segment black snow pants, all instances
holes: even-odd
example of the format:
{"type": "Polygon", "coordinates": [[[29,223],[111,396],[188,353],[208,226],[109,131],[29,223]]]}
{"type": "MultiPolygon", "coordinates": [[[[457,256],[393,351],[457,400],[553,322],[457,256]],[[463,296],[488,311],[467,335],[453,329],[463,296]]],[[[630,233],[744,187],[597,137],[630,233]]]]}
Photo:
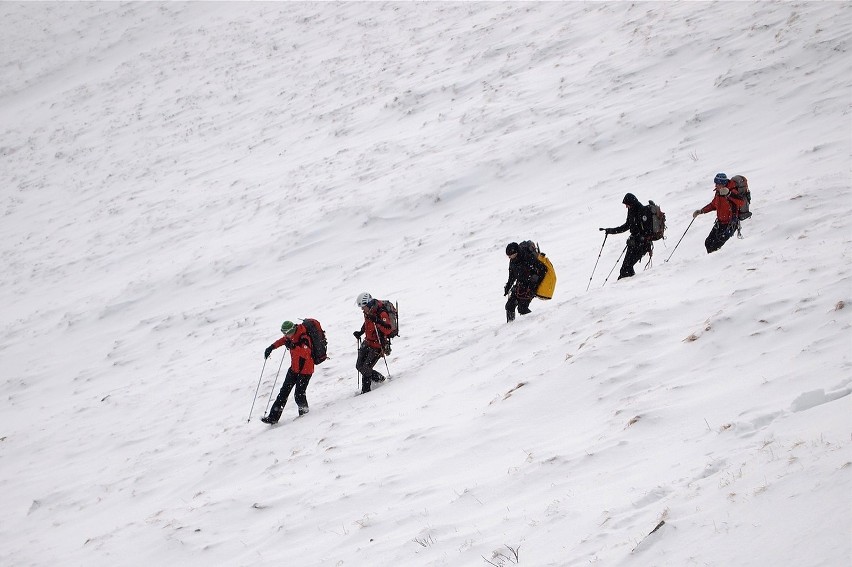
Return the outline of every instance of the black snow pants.
{"type": "Polygon", "coordinates": [[[634,265],[642,259],[642,257],[652,251],[652,243],[644,238],[632,236],[628,238],[625,256],[619,275],[619,279],[627,277],[631,277],[635,275],[634,265]]]}
{"type": "Polygon", "coordinates": [[[727,224],[720,224],[717,219],[714,225],[705,241],[705,247],[708,253],[711,253],[720,249],[733,235],[736,231],[738,225],[737,221],[727,224]]]}
{"type": "Polygon", "coordinates": [[[269,413],[269,417],[273,422],[277,422],[280,418],[291,391],[295,387],[294,399],[299,409],[300,416],[308,411],[308,404],[306,396],[306,390],[312,375],[299,374],[290,369],[288,369],[285,379],[277,397],[269,413]]]}
{"type": "Polygon", "coordinates": [[[356,364],[356,368],[361,375],[361,392],[366,393],[371,391],[371,386],[372,382],[382,382],[386,379],[382,374],[374,370],[374,366],[382,356],[381,350],[373,348],[364,341],[359,348],[356,364]]]}
{"type": "Polygon", "coordinates": [[[515,320],[515,310],[522,315],[530,314],[529,306],[534,296],[534,289],[517,284],[511,291],[510,295],[505,307],[508,322],[515,320]]]}

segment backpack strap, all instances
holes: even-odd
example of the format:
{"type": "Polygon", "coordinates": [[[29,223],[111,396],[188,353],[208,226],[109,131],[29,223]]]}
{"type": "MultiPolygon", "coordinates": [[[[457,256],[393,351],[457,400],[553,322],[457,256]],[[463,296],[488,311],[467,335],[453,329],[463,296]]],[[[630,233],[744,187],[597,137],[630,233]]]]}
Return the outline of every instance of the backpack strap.
{"type": "Polygon", "coordinates": [[[725,196],[725,198],[731,208],[732,212],[732,216],[733,222],[739,222],[739,207],[734,200],[730,198],[731,193],[729,191],[729,194],[725,196]]]}
{"type": "Polygon", "coordinates": [[[293,344],[305,344],[308,348],[312,348],[311,338],[306,326],[303,323],[297,326],[300,327],[297,332],[294,336],[293,344]]]}

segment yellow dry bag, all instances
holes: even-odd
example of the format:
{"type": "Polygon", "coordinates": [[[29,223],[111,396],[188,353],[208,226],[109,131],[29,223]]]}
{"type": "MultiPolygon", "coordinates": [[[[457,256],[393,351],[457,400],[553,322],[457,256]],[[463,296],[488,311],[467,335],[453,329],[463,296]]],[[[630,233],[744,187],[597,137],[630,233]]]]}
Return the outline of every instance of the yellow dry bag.
{"type": "Polygon", "coordinates": [[[543,254],[539,254],[538,258],[547,268],[547,272],[537,289],[536,294],[537,297],[543,300],[548,300],[552,298],[555,288],[557,278],[555,270],[549,259],[543,254]]]}

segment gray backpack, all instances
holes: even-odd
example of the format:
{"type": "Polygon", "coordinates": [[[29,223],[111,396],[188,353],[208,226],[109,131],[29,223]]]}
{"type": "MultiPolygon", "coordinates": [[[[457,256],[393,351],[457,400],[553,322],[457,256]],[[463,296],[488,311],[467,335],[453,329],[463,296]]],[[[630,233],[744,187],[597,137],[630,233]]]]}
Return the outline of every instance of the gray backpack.
{"type": "Polygon", "coordinates": [[[750,211],[751,196],[746,177],[740,175],[736,175],[731,178],[731,180],[736,186],[737,193],[744,199],[744,205],[739,209],[738,214],[739,220],[744,220],[750,218],[752,214],[750,211]]]}

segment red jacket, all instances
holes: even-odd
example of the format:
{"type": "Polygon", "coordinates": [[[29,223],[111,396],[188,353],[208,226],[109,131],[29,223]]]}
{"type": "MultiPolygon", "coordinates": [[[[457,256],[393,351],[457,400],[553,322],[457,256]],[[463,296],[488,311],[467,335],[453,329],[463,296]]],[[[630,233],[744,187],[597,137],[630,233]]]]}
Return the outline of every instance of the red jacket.
{"type": "Polygon", "coordinates": [[[310,339],[303,324],[298,324],[293,334],[284,336],[273,343],[273,347],[277,349],[282,346],[286,346],[290,352],[291,358],[291,364],[290,369],[297,374],[312,375],[314,371],[314,364],[311,353],[310,339]]]}
{"type": "Polygon", "coordinates": [[[368,346],[378,350],[382,349],[384,344],[388,342],[388,336],[392,331],[391,329],[390,318],[386,310],[382,309],[379,301],[376,301],[374,305],[364,312],[365,321],[360,330],[365,333],[365,341],[368,346]]]}
{"type": "Polygon", "coordinates": [[[716,193],[712,201],[701,209],[701,213],[706,213],[715,210],[717,214],[717,218],[720,224],[729,224],[737,218],[738,211],[745,203],[744,199],[732,189],[727,196],[722,196],[716,193]]]}

